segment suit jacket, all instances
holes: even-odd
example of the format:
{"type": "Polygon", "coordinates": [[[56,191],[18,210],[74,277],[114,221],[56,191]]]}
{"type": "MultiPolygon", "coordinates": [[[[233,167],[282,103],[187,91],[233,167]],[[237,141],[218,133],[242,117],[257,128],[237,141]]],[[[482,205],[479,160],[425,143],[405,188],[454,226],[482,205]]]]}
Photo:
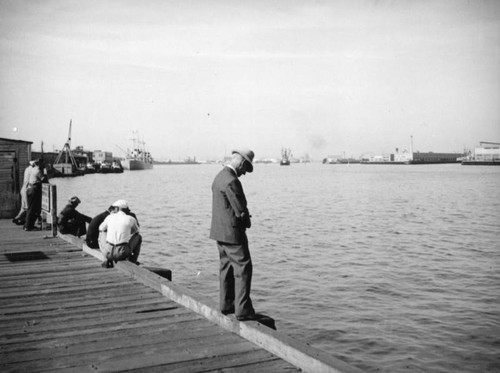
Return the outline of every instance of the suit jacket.
{"type": "Polygon", "coordinates": [[[234,171],[228,167],[224,167],[217,175],[214,180],[212,186],[213,199],[212,208],[212,216],[210,238],[219,241],[231,244],[241,244],[245,235],[246,228],[251,226],[250,221],[246,198],[241,183],[234,171]]]}
{"type": "Polygon", "coordinates": [[[67,204],[63,209],[59,215],[58,214],[57,221],[59,226],[65,228],[71,220],[72,221],[80,221],[88,223],[90,223],[92,219],[89,217],[77,211],[75,207],[71,204],[67,204]]]}

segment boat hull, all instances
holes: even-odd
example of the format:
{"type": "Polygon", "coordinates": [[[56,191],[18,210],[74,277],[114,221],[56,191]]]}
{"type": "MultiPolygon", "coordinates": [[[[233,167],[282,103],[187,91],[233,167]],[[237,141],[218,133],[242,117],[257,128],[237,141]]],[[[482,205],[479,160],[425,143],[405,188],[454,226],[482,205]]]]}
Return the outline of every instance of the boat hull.
{"type": "Polygon", "coordinates": [[[141,160],[133,159],[125,159],[122,163],[122,167],[127,170],[133,171],[134,170],[143,170],[152,169],[153,167],[153,163],[147,162],[141,160]]]}

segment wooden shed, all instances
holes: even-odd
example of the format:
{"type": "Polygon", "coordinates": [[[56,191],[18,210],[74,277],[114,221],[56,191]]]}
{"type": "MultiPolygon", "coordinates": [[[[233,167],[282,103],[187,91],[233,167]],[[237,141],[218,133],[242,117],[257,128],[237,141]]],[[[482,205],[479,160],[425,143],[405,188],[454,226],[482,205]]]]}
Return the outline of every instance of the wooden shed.
{"type": "Polygon", "coordinates": [[[20,190],[22,185],[24,172],[31,159],[31,148],[32,142],[12,139],[0,138],[0,218],[14,218],[20,210],[21,204],[20,190]]]}

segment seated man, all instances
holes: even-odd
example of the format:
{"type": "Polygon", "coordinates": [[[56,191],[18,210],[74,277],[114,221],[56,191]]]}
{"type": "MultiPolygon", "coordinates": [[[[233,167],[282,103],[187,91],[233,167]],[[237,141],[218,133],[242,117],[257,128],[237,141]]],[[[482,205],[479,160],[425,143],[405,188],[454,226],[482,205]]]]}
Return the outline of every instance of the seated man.
{"type": "Polygon", "coordinates": [[[102,252],[107,260],[102,263],[103,267],[109,268],[113,267],[113,262],[128,260],[134,263],[139,264],[137,260],[139,255],[142,242],[142,237],[139,233],[139,226],[137,220],[132,216],[125,213],[129,211],[127,200],[119,200],[112,204],[113,209],[110,215],[106,217],[99,227],[99,231],[104,233],[100,235],[99,244],[102,252]]]}
{"type": "MultiPolygon", "coordinates": [[[[93,217],[88,227],[87,232],[86,239],[86,243],[89,248],[98,249],[101,247],[101,241],[105,243],[105,234],[100,234],[99,227],[100,225],[110,213],[114,210],[114,206],[112,204],[108,209],[97,215],[93,217]],[[103,235],[104,238],[100,237],[103,235]]],[[[127,208],[123,208],[124,213],[133,217],[138,221],[137,216],[127,208]]],[[[134,239],[136,240],[139,238],[134,236],[134,239]]],[[[120,203],[123,201],[116,201],[120,203]]]]}
{"type": "Polygon", "coordinates": [[[57,217],[58,228],[60,233],[65,234],[70,234],[79,237],[87,233],[86,223],[90,223],[91,218],[77,211],[76,208],[81,202],[78,197],[75,196],[69,199],[68,203],[57,217]]]}
{"type": "Polygon", "coordinates": [[[113,211],[115,207],[111,206],[108,209],[94,217],[89,224],[87,231],[86,239],[86,243],[89,248],[98,249],[100,248],[99,242],[100,238],[99,239],[100,234],[99,227],[106,217],[110,215],[111,211],[113,211]]]}

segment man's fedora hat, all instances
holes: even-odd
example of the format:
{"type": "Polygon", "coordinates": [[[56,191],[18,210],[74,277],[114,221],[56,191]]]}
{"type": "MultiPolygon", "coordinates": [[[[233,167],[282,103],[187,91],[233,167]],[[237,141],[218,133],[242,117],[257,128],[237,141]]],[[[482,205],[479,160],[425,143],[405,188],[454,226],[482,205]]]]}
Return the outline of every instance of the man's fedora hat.
{"type": "Polygon", "coordinates": [[[239,148],[241,149],[236,149],[232,151],[232,154],[237,153],[241,155],[248,163],[248,167],[247,172],[251,173],[253,170],[253,163],[254,153],[252,150],[245,148],[239,148]]]}
{"type": "Polygon", "coordinates": [[[80,204],[81,203],[80,199],[76,196],[74,196],[70,198],[68,202],[71,204],[76,205],[80,204]]]}

